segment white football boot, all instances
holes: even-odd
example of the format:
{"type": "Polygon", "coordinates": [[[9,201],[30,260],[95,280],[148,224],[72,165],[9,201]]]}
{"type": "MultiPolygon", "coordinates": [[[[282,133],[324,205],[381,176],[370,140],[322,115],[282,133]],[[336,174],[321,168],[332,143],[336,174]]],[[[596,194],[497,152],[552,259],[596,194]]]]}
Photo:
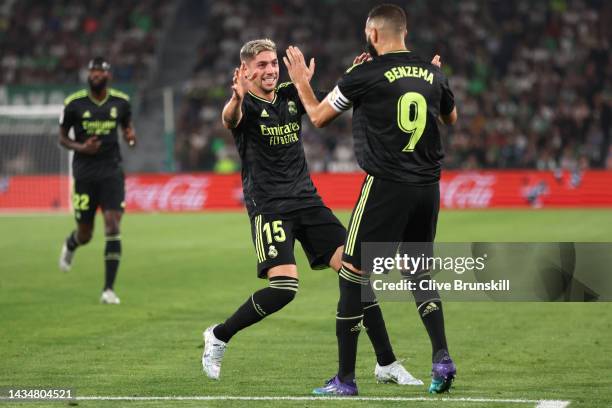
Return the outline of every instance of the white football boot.
{"type": "Polygon", "coordinates": [[[221,367],[221,362],[228,344],[216,338],[213,332],[215,325],[209,327],[203,332],[204,344],[204,349],[202,357],[202,365],[204,373],[210,378],[217,380],[219,379],[221,367]]]}
{"type": "Polygon", "coordinates": [[[381,366],[377,363],[374,372],[377,382],[382,383],[387,383],[392,382],[401,385],[424,385],[423,381],[416,378],[409,373],[400,362],[396,361],[386,366],[381,366]]]}
{"type": "Polygon", "coordinates": [[[65,242],[62,247],[60,256],[59,261],[59,267],[61,271],[66,272],[70,271],[71,267],[72,260],[74,255],[74,251],[70,251],[67,246],[65,242]]]}
{"type": "Polygon", "coordinates": [[[99,301],[103,304],[120,304],[120,300],[113,290],[111,289],[108,289],[104,290],[99,301]]]}

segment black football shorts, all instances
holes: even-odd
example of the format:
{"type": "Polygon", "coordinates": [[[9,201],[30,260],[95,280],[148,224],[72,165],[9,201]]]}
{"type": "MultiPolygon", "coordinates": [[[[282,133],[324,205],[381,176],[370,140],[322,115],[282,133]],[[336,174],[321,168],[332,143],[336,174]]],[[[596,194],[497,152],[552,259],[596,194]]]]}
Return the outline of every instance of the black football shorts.
{"type": "Polygon", "coordinates": [[[328,267],[331,259],[337,248],[343,245],[346,238],[346,230],[328,207],[317,206],[293,211],[281,214],[256,214],[251,219],[251,231],[257,257],[257,273],[259,278],[267,278],[267,271],[273,267],[286,264],[296,264],[294,253],[294,245],[296,239],[301,243],[312,269],[323,269],[328,267]]]}
{"type": "Polygon", "coordinates": [[[118,173],[117,175],[98,180],[83,180],[75,179],[72,200],[74,210],[75,218],[78,223],[92,224],[98,207],[100,207],[104,210],[113,210],[124,211],[125,201],[125,182],[123,173],[118,173]]]}
{"type": "Polygon", "coordinates": [[[368,174],[363,183],[359,198],[353,210],[349,223],[347,239],[344,250],[343,261],[350,263],[361,270],[362,243],[373,242],[397,243],[402,242],[433,242],[435,237],[440,201],[439,184],[423,185],[416,185],[401,183],[375,178],[368,174]]]}

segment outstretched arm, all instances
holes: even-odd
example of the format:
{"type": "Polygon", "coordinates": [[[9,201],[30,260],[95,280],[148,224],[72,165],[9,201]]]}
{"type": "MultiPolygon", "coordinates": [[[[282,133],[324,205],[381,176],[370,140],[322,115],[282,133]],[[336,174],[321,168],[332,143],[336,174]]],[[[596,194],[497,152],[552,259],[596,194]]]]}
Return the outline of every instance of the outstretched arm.
{"type": "Polygon", "coordinates": [[[225,106],[222,113],[222,121],[225,128],[229,129],[236,128],[240,122],[242,117],[242,103],[245,95],[248,89],[248,85],[249,81],[246,75],[246,64],[243,62],[240,67],[235,69],[232,80],[232,96],[225,106]]]}
{"type": "Polygon", "coordinates": [[[326,99],[319,103],[309,82],[312,72],[306,65],[302,52],[296,47],[290,46],[287,50],[283,60],[288,70],[289,75],[297,90],[303,105],[311,121],[315,127],[320,128],[325,126],[341,113],[333,109],[326,99]]]}
{"type": "MultiPolygon", "coordinates": [[[[441,114],[440,115],[440,120],[446,125],[450,125],[454,124],[457,120],[458,116],[456,107],[454,107],[450,113],[445,115],[441,114]]],[[[431,63],[439,68],[441,68],[441,58],[440,56],[436,54],[432,60],[431,63]]]]}

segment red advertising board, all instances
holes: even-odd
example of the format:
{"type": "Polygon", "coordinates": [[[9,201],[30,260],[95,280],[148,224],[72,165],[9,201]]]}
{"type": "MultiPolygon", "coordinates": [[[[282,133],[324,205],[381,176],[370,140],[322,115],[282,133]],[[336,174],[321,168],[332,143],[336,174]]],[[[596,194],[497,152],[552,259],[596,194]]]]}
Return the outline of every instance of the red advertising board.
{"type": "MultiPolygon", "coordinates": [[[[467,172],[445,171],[441,183],[441,207],[446,208],[518,208],[541,207],[549,208],[612,207],[612,171],[587,171],[580,174],[566,172],[560,173],[532,171],[485,171],[467,172]]],[[[128,211],[162,211],[175,212],[213,210],[239,210],[243,208],[240,174],[220,175],[204,173],[185,174],[133,174],[126,178],[126,202],[128,211]]],[[[18,176],[0,178],[0,211],[40,211],[67,210],[69,206],[69,181],[66,176],[18,176]]],[[[363,180],[363,173],[322,173],[313,175],[314,182],[327,205],[335,209],[351,209],[354,204],[363,180]]]]}

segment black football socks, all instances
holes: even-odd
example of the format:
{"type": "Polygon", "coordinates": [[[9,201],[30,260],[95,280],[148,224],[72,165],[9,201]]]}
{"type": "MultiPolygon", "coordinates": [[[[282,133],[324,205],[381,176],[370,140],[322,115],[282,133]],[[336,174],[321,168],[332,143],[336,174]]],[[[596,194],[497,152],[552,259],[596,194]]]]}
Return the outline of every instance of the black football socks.
{"type": "Polygon", "coordinates": [[[338,344],[339,360],[339,365],[338,376],[343,383],[354,381],[355,375],[355,366],[359,333],[362,327],[362,320],[364,312],[361,300],[361,294],[362,286],[369,284],[369,279],[342,266],[338,274],[339,280],[340,299],[338,303],[336,321],[336,332],[338,344]]]}
{"type": "Polygon", "coordinates": [[[213,331],[216,338],[224,342],[228,342],[237,332],[258,322],[265,318],[265,317],[278,311],[291,302],[294,298],[298,290],[298,279],[282,276],[269,278],[269,287],[264,288],[252,294],[243,305],[238,308],[236,312],[223,323],[216,326],[213,331]]]}
{"type": "Polygon", "coordinates": [[[77,247],[81,245],[80,241],[78,239],[77,233],[76,231],[72,231],[70,235],[67,238],[65,242],[68,249],[68,250],[72,252],[72,251],[76,250],[77,247]]]}
{"type": "MultiPolygon", "coordinates": [[[[440,350],[447,350],[447,345],[445,333],[444,320],[442,305],[439,294],[437,290],[416,290],[414,294],[416,301],[417,310],[428,333],[432,346],[432,361],[440,350]]],[[[417,287],[419,287],[418,280],[431,279],[430,275],[426,274],[417,280],[417,287]]]]}
{"type": "Polygon", "coordinates": [[[121,240],[120,235],[110,235],[106,236],[106,241],[104,254],[105,266],[105,281],[104,290],[110,289],[112,290],[116,278],[121,256],[121,240]]]}

